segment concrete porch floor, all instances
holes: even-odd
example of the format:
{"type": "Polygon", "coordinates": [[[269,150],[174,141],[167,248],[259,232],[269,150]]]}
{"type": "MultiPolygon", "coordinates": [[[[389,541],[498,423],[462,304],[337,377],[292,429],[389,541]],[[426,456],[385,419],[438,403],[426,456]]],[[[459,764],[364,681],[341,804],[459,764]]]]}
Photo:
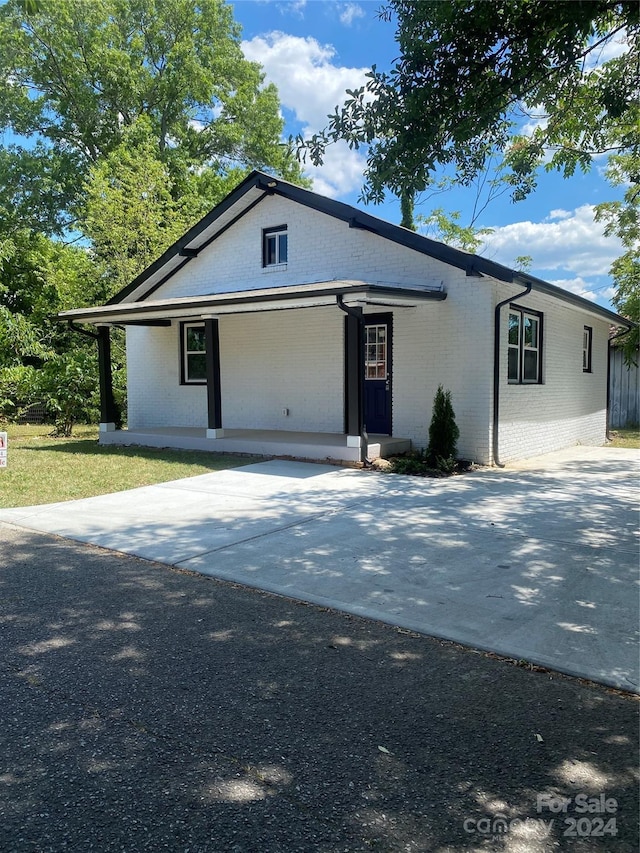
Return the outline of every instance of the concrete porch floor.
{"type": "MultiPolygon", "coordinates": [[[[135,445],[231,453],[239,453],[269,456],[289,456],[297,458],[319,460],[359,461],[359,448],[347,446],[346,435],[335,433],[303,432],[271,430],[225,429],[224,438],[211,439],[206,437],[206,428],[168,427],[152,427],[127,429],[100,433],[100,445],[135,445]]],[[[411,450],[411,440],[383,435],[370,435],[367,450],[367,459],[384,458],[411,450]]]]}

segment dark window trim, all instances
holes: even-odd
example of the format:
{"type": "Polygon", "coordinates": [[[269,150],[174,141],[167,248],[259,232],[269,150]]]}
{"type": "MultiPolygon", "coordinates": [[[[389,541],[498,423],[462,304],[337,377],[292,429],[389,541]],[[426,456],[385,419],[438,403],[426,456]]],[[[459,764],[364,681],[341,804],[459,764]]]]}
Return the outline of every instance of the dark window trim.
{"type": "Polygon", "coordinates": [[[180,361],[180,386],[201,386],[207,384],[206,378],[202,380],[188,380],[186,376],[186,328],[196,326],[201,327],[204,331],[205,327],[204,321],[181,321],[179,324],[179,339],[180,361]]]}
{"type": "MultiPolygon", "coordinates": [[[[287,262],[272,264],[267,264],[267,239],[270,235],[284,232],[288,232],[288,224],[283,224],[281,225],[275,226],[262,229],[262,267],[267,268],[277,266],[285,266],[287,262]]],[[[288,245],[287,247],[287,256],[288,254],[288,245]]]]}
{"type": "Polygon", "coordinates": [[[593,328],[586,325],[583,328],[583,373],[592,373],[592,357],[593,335],[593,328]],[[587,365],[584,364],[584,355],[585,351],[584,342],[584,333],[587,332],[587,346],[586,350],[587,354],[587,365]]]}
{"type": "MultiPolygon", "coordinates": [[[[520,314],[519,366],[519,377],[517,380],[509,379],[507,372],[508,384],[513,386],[534,385],[544,385],[543,374],[544,331],[544,319],[543,312],[527,308],[513,303],[509,305],[509,312],[520,314]],[[539,324],[538,349],[538,378],[535,380],[526,380],[523,378],[524,370],[524,352],[523,329],[523,319],[526,314],[537,319],[539,324]]],[[[507,345],[507,355],[509,351],[509,345],[507,345]]]]}

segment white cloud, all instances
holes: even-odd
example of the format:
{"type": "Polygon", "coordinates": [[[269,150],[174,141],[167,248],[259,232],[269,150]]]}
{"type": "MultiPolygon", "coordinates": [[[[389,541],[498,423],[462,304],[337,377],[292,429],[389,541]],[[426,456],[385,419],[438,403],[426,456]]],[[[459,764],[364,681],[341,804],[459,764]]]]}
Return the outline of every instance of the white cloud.
{"type": "Polygon", "coordinates": [[[351,68],[333,64],[335,49],[330,45],[322,45],[313,37],[302,38],[279,32],[272,32],[242,43],[242,48],[247,59],[258,62],[263,66],[268,80],[277,86],[282,104],[295,112],[297,118],[315,132],[326,125],[327,115],[333,112],[335,106],[344,100],[346,89],[364,85],[367,68],[351,68]]]}
{"type": "Polygon", "coordinates": [[[613,37],[604,42],[604,44],[592,51],[586,58],[586,68],[589,70],[600,67],[604,63],[623,55],[630,50],[630,43],[627,31],[623,30],[613,37]]]}
{"type": "Polygon", "coordinates": [[[305,171],[313,180],[313,190],[323,195],[338,198],[361,188],[363,181],[363,172],[365,165],[364,155],[349,149],[346,143],[340,142],[330,146],[327,150],[322,167],[305,166],[305,171]]]}
{"type": "Polygon", "coordinates": [[[566,219],[572,216],[571,212],[560,208],[550,211],[546,219],[549,221],[566,219]]]}
{"type": "Polygon", "coordinates": [[[365,17],[365,13],[361,6],[356,3],[349,2],[341,10],[339,17],[341,23],[347,26],[351,26],[351,25],[355,19],[365,17]]]}
{"type": "Polygon", "coordinates": [[[611,263],[622,252],[622,246],[617,237],[605,237],[602,224],[593,220],[594,207],[590,205],[582,205],[566,216],[552,218],[548,216],[544,222],[523,221],[500,227],[495,227],[493,233],[488,236],[481,250],[483,255],[511,267],[516,256],[528,255],[533,258],[532,272],[541,271],[563,271],[586,277],[607,276],[611,263]]]}
{"type": "Polygon", "coordinates": [[[593,301],[605,299],[609,301],[615,292],[615,289],[608,285],[601,287],[594,286],[593,282],[588,282],[580,276],[573,278],[549,279],[550,283],[558,286],[566,290],[593,301]]]}
{"type": "MultiPolygon", "coordinates": [[[[329,114],[344,101],[346,90],[364,85],[367,68],[354,68],[334,64],[335,50],[331,45],[322,45],[313,37],[302,38],[279,32],[272,32],[241,43],[246,58],[261,64],[268,80],[277,86],[282,106],[291,110],[302,127],[302,135],[307,137],[327,126],[329,114]]],[[[314,187],[317,191],[335,197],[352,191],[362,186],[362,176],[365,160],[362,154],[351,150],[344,144],[328,146],[323,167],[305,169],[314,180],[314,187]]]]}
{"type": "Polygon", "coordinates": [[[292,0],[292,2],[280,3],[276,5],[282,15],[292,14],[295,17],[300,18],[304,18],[304,9],[307,4],[307,0],[292,0]]]}

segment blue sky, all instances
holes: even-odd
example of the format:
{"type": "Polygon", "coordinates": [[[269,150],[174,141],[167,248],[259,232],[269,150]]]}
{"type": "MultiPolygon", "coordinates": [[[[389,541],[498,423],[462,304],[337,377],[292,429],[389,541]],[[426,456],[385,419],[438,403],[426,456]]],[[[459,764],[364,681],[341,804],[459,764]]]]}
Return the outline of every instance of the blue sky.
{"type": "MultiPolygon", "coordinates": [[[[287,134],[310,134],[326,125],[326,117],[341,100],[347,88],[356,88],[364,82],[364,75],[373,63],[382,68],[389,67],[398,54],[393,25],[377,19],[380,0],[292,0],[240,0],[232,3],[236,20],[242,25],[244,55],[262,64],[268,80],[278,85],[287,134]]],[[[601,226],[593,221],[593,204],[619,197],[601,176],[606,162],[602,159],[587,175],[579,174],[565,181],[558,173],[541,174],[536,192],[525,201],[513,205],[506,196],[491,203],[477,224],[494,229],[481,254],[512,267],[519,255],[533,256],[532,273],[610,308],[611,282],[608,272],[611,261],[622,251],[617,239],[604,237],[601,226]]],[[[364,155],[336,145],[327,154],[323,168],[306,170],[314,179],[314,190],[359,207],[364,155]]],[[[425,201],[415,211],[427,215],[435,205],[461,212],[461,224],[467,224],[472,199],[469,193],[456,192],[425,201]]],[[[392,199],[383,205],[366,207],[371,214],[399,223],[398,204],[392,199]]],[[[619,43],[609,49],[621,51],[619,43]]]]}

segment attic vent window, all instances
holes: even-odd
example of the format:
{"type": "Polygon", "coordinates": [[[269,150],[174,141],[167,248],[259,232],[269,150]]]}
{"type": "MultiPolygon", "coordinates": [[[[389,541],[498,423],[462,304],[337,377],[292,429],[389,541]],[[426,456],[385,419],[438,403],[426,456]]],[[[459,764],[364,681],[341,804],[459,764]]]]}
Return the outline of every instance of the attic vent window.
{"type": "Polygon", "coordinates": [[[281,225],[263,230],[263,267],[270,267],[286,265],[288,256],[288,240],[287,225],[281,225]]]}

